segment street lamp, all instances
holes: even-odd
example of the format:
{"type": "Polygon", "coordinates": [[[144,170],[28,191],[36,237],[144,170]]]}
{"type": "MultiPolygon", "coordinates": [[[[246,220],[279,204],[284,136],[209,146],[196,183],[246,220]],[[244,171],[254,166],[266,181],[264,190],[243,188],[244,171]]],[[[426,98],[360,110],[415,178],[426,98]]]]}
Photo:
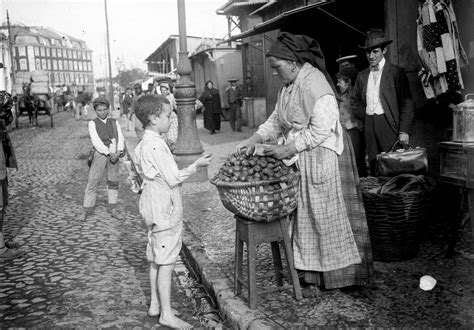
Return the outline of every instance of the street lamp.
{"type": "MultiPolygon", "coordinates": [[[[197,133],[195,105],[196,95],[195,85],[191,80],[192,67],[188,57],[186,28],[185,15],[185,0],[178,0],[179,47],[180,47],[177,71],[180,77],[176,86],[175,96],[178,110],[178,136],[175,150],[174,151],[176,161],[179,167],[182,168],[192,163],[204,152],[197,133]]],[[[191,181],[204,181],[208,179],[207,167],[198,167],[197,173],[187,180],[191,181]]]]}

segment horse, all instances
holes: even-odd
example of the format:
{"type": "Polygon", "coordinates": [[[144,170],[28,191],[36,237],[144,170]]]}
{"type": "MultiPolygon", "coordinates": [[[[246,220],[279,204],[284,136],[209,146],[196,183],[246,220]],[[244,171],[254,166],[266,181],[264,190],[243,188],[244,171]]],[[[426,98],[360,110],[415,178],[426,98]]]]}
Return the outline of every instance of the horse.
{"type": "Polygon", "coordinates": [[[29,120],[30,125],[34,126],[34,115],[36,112],[36,106],[37,100],[35,99],[35,95],[32,93],[31,88],[31,82],[29,83],[23,83],[22,88],[22,93],[19,97],[18,105],[19,109],[19,115],[20,115],[25,112],[27,112],[29,120]]]}

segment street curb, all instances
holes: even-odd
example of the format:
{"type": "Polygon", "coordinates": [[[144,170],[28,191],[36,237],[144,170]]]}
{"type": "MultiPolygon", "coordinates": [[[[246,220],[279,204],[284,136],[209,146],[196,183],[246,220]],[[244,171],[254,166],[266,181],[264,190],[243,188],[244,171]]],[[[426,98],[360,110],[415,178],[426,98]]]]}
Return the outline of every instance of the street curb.
{"type": "MultiPolygon", "coordinates": [[[[197,236],[192,232],[184,220],[183,243],[181,251],[189,265],[194,271],[207,292],[212,295],[213,300],[216,301],[222,316],[230,323],[232,328],[240,329],[259,330],[282,328],[263,314],[255,310],[250,309],[245,301],[241,298],[235,296],[233,290],[233,285],[219,267],[212,265],[201,242],[197,236]]],[[[125,137],[125,144],[131,161],[135,163],[134,147],[131,146],[129,141],[125,137]]]]}
{"type": "Polygon", "coordinates": [[[234,295],[232,284],[223,272],[209,260],[200,240],[195,235],[188,227],[185,222],[184,230],[182,251],[188,263],[199,277],[199,280],[202,284],[207,292],[211,294],[219,307],[223,317],[231,323],[232,328],[245,329],[271,329],[280,328],[280,326],[258,311],[250,309],[244,300],[234,295]]]}

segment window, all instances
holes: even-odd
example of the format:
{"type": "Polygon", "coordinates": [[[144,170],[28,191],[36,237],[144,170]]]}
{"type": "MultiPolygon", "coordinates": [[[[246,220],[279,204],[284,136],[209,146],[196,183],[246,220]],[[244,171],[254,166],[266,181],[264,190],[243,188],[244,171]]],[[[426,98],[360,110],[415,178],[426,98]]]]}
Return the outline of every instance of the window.
{"type": "Polygon", "coordinates": [[[37,70],[41,69],[41,61],[38,57],[35,62],[36,69],[39,69],[37,70]]]}
{"type": "Polygon", "coordinates": [[[68,61],[69,69],[71,71],[75,70],[74,69],[73,66],[73,62],[72,61],[68,61]]]}
{"type": "Polygon", "coordinates": [[[25,59],[20,59],[19,62],[20,66],[20,70],[27,70],[27,60],[25,59]]]}
{"type": "Polygon", "coordinates": [[[58,70],[62,71],[63,69],[63,61],[62,60],[58,60],[58,70]]]}
{"type": "Polygon", "coordinates": [[[54,80],[55,82],[59,82],[59,75],[56,71],[54,74],[54,80]]]}
{"type": "Polygon", "coordinates": [[[56,40],[53,38],[50,39],[51,45],[55,45],[56,44],[56,40]]]}
{"type": "Polygon", "coordinates": [[[45,51],[44,47],[40,47],[40,55],[44,57],[45,55],[45,51]]]}
{"type": "Polygon", "coordinates": [[[57,60],[53,60],[52,65],[53,70],[57,70],[58,69],[58,65],[57,60]]]}
{"type": "Polygon", "coordinates": [[[16,48],[18,48],[18,52],[19,56],[26,56],[26,47],[22,46],[18,47],[16,48]]]}
{"type": "Polygon", "coordinates": [[[67,51],[67,55],[69,55],[66,57],[71,58],[72,58],[72,52],[69,48],[67,51]]]}
{"type": "Polygon", "coordinates": [[[77,52],[76,51],[72,51],[72,55],[73,59],[76,59],[77,57],[77,52]]]}
{"type": "Polygon", "coordinates": [[[75,60],[73,63],[73,67],[74,71],[78,71],[78,64],[75,60]]]}
{"type": "Polygon", "coordinates": [[[35,56],[39,56],[40,54],[39,47],[34,47],[34,54],[35,56]]]}
{"type": "Polygon", "coordinates": [[[83,71],[83,62],[78,62],[78,66],[80,67],[78,67],[79,71],[83,71]]]}
{"type": "Polygon", "coordinates": [[[52,63],[50,59],[48,59],[47,62],[47,69],[50,70],[52,69],[52,63]]]}
{"type": "Polygon", "coordinates": [[[46,51],[47,49],[47,56],[51,57],[51,48],[47,48],[46,51]]]}
{"type": "Polygon", "coordinates": [[[45,70],[47,69],[47,64],[46,59],[42,59],[41,62],[42,69],[45,70]]]}

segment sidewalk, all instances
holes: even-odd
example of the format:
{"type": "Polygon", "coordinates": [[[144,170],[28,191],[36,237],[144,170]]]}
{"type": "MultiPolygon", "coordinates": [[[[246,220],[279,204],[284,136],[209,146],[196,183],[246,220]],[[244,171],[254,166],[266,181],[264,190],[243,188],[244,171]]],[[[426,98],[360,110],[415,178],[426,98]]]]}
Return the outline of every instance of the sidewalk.
{"type": "MultiPolygon", "coordinates": [[[[235,297],[233,293],[235,222],[233,215],[222,206],[216,187],[207,182],[183,183],[183,196],[185,229],[183,245],[183,252],[189,263],[200,277],[203,285],[214,295],[222,315],[236,328],[245,329],[325,327],[391,327],[395,326],[426,327],[446,327],[472,325],[474,318],[474,279],[471,275],[474,270],[474,262],[463,254],[458,254],[452,259],[444,259],[445,242],[423,243],[418,257],[409,261],[394,263],[375,262],[376,278],[376,288],[370,291],[370,295],[361,295],[359,291],[343,292],[339,290],[326,291],[318,297],[306,298],[296,302],[291,290],[258,295],[257,310],[248,309],[245,289],[242,297],[235,297]],[[433,291],[423,291],[418,288],[419,278],[424,275],[431,275],[439,281],[433,291]]],[[[221,131],[213,135],[203,128],[202,117],[198,115],[197,122],[198,132],[204,151],[213,153],[214,159],[208,169],[209,179],[215,174],[229,153],[233,152],[240,141],[251,136],[255,130],[243,127],[243,132],[231,132],[228,122],[223,122],[221,131]]],[[[257,288],[261,290],[275,287],[273,264],[269,244],[262,244],[257,249],[257,288]]],[[[138,141],[134,132],[123,129],[128,150],[133,160],[133,151],[138,141]]],[[[469,231],[458,245],[459,249],[469,249],[469,231]]]]}

